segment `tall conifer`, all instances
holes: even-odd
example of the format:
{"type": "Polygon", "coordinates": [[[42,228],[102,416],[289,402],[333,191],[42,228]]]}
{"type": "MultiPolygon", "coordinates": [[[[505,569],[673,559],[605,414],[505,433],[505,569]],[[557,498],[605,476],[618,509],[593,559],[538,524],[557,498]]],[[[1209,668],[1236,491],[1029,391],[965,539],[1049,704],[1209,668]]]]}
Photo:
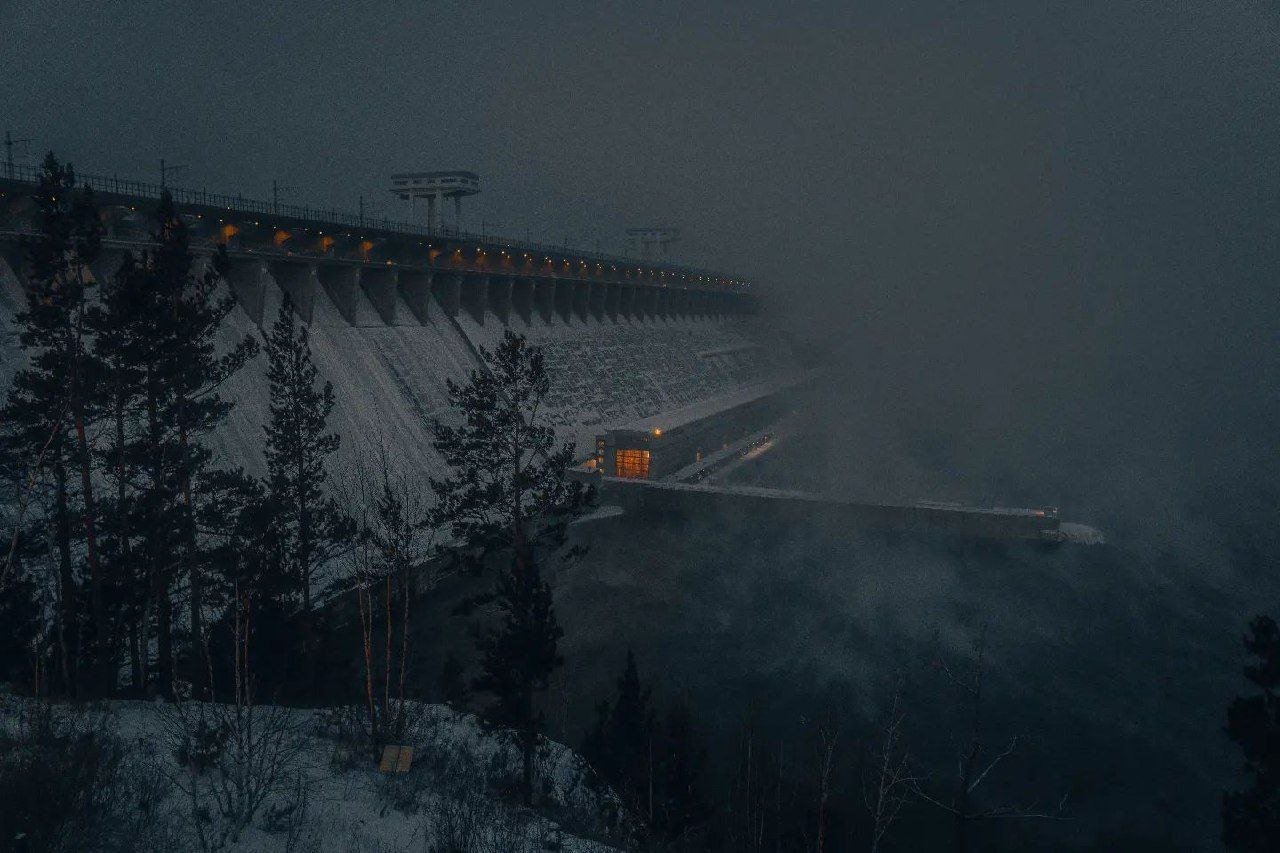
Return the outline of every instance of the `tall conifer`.
{"type": "Polygon", "coordinates": [[[270,388],[270,420],[266,427],[266,457],[269,485],[281,526],[288,531],[287,560],[304,617],[312,612],[313,578],[316,567],[332,557],[337,549],[352,536],[352,525],[325,494],[328,459],[339,448],[340,436],[328,431],[328,421],[335,404],[331,382],[319,383],[319,374],[313,360],[307,325],[297,323],[292,304],[286,295],[266,343],[267,377],[270,388]]]}
{"type": "MultiPolygon", "coordinates": [[[[58,670],[62,688],[72,695],[82,688],[80,667],[86,630],[96,643],[102,643],[104,613],[97,547],[97,519],[88,435],[93,410],[93,387],[97,373],[95,361],[86,346],[84,323],[92,277],[88,269],[100,250],[102,230],[93,196],[87,188],[77,189],[73,168],[61,164],[50,152],[43,163],[34,195],[37,213],[36,232],[27,249],[28,303],[17,317],[20,344],[28,355],[28,366],[17,373],[0,417],[8,467],[16,480],[24,507],[34,497],[30,491],[52,489],[52,510],[49,519],[57,562],[57,616],[58,670]],[[87,566],[90,620],[86,625],[81,618],[82,580],[78,567],[82,552],[87,566]]],[[[101,666],[90,666],[95,687],[101,684],[101,666]]]]}
{"type": "Polygon", "coordinates": [[[655,715],[651,703],[651,691],[640,682],[634,654],[628,650],[623,674],[616,680],[617,696],[612,705],[606,702],[597,707],[597,720],[584,745],[584,755],[601,774],[606,777],[630,808],[650,825],[653,821],[653,808],[655,715]]]}
{"type": "Polygon", "coordinates": [[[558,444],[548,409],[550,383],[541,349],[508,330],[496,352],[481,349],[482,370],[474,371],[466,385],[446,381],[456,421],[433,423],[434,445],[448,467],[448,476],[430,481],[438,501],[437,518],[451,532],[471,568],[478,568],[491,554],[523,550],[567,561],[581,553],[567,544],[567,523],[586,510],[592,495],[565,474],[575,459],[572,443],[558,444]]]}
{"type": "Polygon", "coordinates": [[[483,670],[473,686],[493,696],[487,719],[512,734],[521,752],[521,797],[527,804],[533,800],[536,750],[543,720],[534,700],[546,688],[550,674],[563,662],[557,647],[562,633],[555,616],[551,591],[542,574],[542,561],[555,559],[562,565],[580,553],[567,540],[567,523],[587,507],[591,495],[566,476],[574,457],[572,444],[557,445],[546,404],[550,386],[541,350],[508,330],[497,352],[480,351],[484,363],[465,385],[448,382],[450,398],[459,420],[453,424],[434,423],[434,445],[450,469],[446,478],[431,481],[438,501],[437,523],[448,528],[470,566],[478,569],[491,557],[501,558],[502,566],[493,591],[476,602],[495,605],[497,622],[480,633],[477,640],[483,670]]]}
{"type": "Polygon", "coordinates": [[[1255,660],[1244,668],[1244,676],[1258,691],[1252,695],[1235,699],[1228,710],[1227,734],[1240,748],[1249,784],[1246,788],[1225,793],[1222,802],[1222,841],[1231,849],[1254,851],[1269,851],[1280,849],[1280,626],[1269,616],[1259,616],[1253,620],[1244,639],[1244,648],[1255,660]]]}
{"type": "Polygon", "coordinates": [[[536,750],[545,719],[535,704],[536,694],[546,690],[550,676],[564,661],[558,650],[558,643],[563,634],[555,615],[550,588],[542,578],[537,562],[527,553],[517,554],[499,574],[493,597],[499,616],[498,623],[485,629],[477,638],[477,648],[481,655],[482,672],[472,686],[494,696],[486,711],[489,722],[510,732],[521,753],[521,798],[526,805],[532,805],[535,785],[536,750]]]}
{"type": "Polygon", "coordinates": [[[234,296],[220,291],[221,273],[229,263],[223,246],[203,272],[197,273],[187,228],[170,194],[164,193],[157,209],[156,247],[141,259],[142,297],[136,321],[140,344],[135,363],[140,376],[140,427],[130,453],[144,477],[138,498],[143,557],[149,571],[148,606],[154,613],[157,642],[157,690],[164,696],[172,696],[176,657],[173,641],[173,610],[176,584],[185,576],[187,588],[190,681],[197,687],[205,682],[203,611],[206,605],[203,584],[208,562],[197,526],[199,489],[212,456],[202,439],[225,418],[232,404],[221,397],[220,386],[257,352],[257,343],[247,336],[224,353],[219,352],[216,340],[219,328],[234,306],[234,296]]]}

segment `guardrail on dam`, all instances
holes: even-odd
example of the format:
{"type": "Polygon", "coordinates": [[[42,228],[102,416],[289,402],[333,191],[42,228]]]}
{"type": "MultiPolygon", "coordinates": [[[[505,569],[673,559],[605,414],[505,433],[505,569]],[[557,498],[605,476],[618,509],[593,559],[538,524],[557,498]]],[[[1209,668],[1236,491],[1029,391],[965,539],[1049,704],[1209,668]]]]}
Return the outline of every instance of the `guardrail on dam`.
{"type": "MultiPolygon", "coordinates": [[[[747,280],[676,264],[645,261],[444,228],[429,230],[407,223],[299,206],[274,205],[245,198],[90,175],[78,176],[97,193],[106,232],[106,255],[97,273],[110,275],[126,249],[142,249],[150,240],[146,212],[164,190],[180,202],[194,250],[208,253],[225,244],[232,260],[230,279],[249,315],[262,324],[262,271],[269,264],[272,276],[284,286],[307,321],[315,285],[326,287],[338,308],[351,321],[355,288],[362,288],[385,321],[394,325],[395,294],[423,320],[431,297],[452,317],[465,309],[481,324],[488,313],[505,323],[515,314],[527,321],[541,320],[641,320],[659,317],[753,314],[758,304],[747,280]]],[[[32,228],[30,206],[22,204],[34,188],[34,173],[0,179],[0,231],[8,238],[7,255],[11,268],[18,265],[17,239],[32,228]]]]}

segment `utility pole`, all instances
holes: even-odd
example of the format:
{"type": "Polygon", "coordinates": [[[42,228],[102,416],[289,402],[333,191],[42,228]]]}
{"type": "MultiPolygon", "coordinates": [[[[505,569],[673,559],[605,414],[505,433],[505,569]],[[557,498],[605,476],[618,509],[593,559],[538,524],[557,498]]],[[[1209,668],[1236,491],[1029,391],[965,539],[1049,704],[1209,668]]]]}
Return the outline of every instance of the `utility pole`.
{"type": "Polygon", "coordinates": [[[279,206],[280,196],[296,189],[294,185],[286,185],[279,182],[273,178],[272,185],[272,212],[278,214],[279,210],[279,206]]]}
{"type": "Polygon", "coordinates": [[[5,173],[7,178],[11,180],[15,178],[16,173],[14,157],[14,147],[17,145],[25,145],[33,140],[29,138],[13,139],[9,131],[6,131],[4,140],[5,154],[5,173]]]}
{"type": "Polygon", "coordinates": [[[167,180],[169,175],[180,170],[187,168],[186,165],[167,165],[165,159],[161,157],[160,164],[161,181],[160,186],[162,190],[167,189],[167,180]]]}
{"type": "Polygon", "coordinates": [[[363,194],[359,195],[359,223],[360,227],[364,228],[365,211],[363,194]]]}

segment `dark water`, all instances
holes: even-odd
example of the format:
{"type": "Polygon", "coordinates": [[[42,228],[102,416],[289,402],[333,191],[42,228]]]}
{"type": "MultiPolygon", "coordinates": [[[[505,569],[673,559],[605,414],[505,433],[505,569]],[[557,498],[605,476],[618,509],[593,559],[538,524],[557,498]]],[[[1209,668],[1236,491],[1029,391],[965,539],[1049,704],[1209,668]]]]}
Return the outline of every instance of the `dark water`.
{"type": "MultiPolygon", "coordinates": [[[[559,580],[557,603],[566,632],[566,695],[606,697],[627,648],[635,649],[641,668],[667,697],[682,693],[694,701],[713,740],[728,750],[749,715],[793,746],[824,709],[837,708],[853,752],[883,708],[898,672],[907,684],[909,750],[939,790],[952,778],[958,744],[969,729],[968,710],[936,664],[965,665],[984,631],[988,662],[982,716],[983,742],[997,752],[1017,735],[1019,747],[984,783],[978,796],[985,805],[1039,807],[1066,800],[1062,820],[997,822],[980,828],[982,843],[1017,848],[1217,849],[1219,799],[1239,761],[1222,731],[1226,704],[1243,689],[1239,635],[1249,617],[1274,605],[1248,591],[1271,587],[1257,549],[1240,548],[1232,568],[1199,563],[1185,550],[1117,542],[1101,546],[1045,546],[866,535],[821,524],[781,526],[763,518],[749,529],[706,518],[642,529],[624,518],[594,529],[590,557],[559,580]]],[[[814,457],[825,440],[816,436],[792,444],[774,458],[782,471],[814,457]]],[[[764,465],[742,470],[741,481],[780,484],[764,465]]],[[[567,726],[582,725],[582,715],[570,713],[567,726]]]]}
{"type": "MultiPolygon", "coordinates": [[[[1222,732],[1227,703],[1244,690],[1240,636],[1253,614],[1278,610],[1270,555],[1277,552],[1265,495],[1252,494],[1228,514],[1216,502],[1209,516],[1225,530],[1221,549],[1190,549],[1180,539],[1114,535],[1102,546],[996,543],[868,534],[823,523],[733,522],[710,516],[663,524],[619,517],[583,529],[591,551],[581,564],[556,574],[555,587],[566,665],[553,681],[545,706],[551,735],[578,746],[598,700],[610,698],[628,648],[663,705],[680,695],[690,700],[713,749],[712,797],[722,808],[728,792],[724,774],[750,718],[761,744],[799,757],[812,743],[816,719],[839,717],[845,772],[836,795],[850,814],[862,807],[854,776],[863,741],[872,731],[899,676],[905,681],[906,744],[930,791],[945,792],[954,775],[957,751],[970,730],[970,709],[936,664],[964,667],[985,632],[986,666],[981,740],[992,755],[1018,736],[1018,747],[985,781],[976,795],[983,806],[1046,808],[1066,798],[1061,820],[988,822],[977,828],[976,849],[1217,849],[1220,793],[1236,782],[1237,752],[1222,732]]],[[[437,671],[443,645],[474,669],[467,618],[450,614],[453,603],[475,585],[460,582],[435,592],[414,615],[425,678],[437,671]]],[[[783,446],[770,464],[742,470],[751,483],[793,485],[822,478],[806,467],[829,441],[820,436],[783,446]]],[[[936,810],[921,806],[907,812],[890,849],[934,849],[946,827],[936,810]]]]}

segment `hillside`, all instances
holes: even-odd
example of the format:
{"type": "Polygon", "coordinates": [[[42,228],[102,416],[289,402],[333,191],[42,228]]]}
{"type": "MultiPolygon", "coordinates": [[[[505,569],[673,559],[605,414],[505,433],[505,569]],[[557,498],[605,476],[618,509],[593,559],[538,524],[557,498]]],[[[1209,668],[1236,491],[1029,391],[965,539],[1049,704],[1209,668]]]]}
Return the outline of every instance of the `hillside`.
{"type": "Polygon", "coordinates": [[[207,734],[236,719],[232,706],[115,701],[87,707],[43,709],[11,694],[0,696],[0,796],[7,804],[0,818],[8,849],[50,849],[31,814],[61,801],[58,794],[81,779],[96,791],[68,799],[75,824],[53,849],[119,849],[142,850],[345,851],[522,850],[606,851],[616,848],[585,836],[625,835],[608,817],[618,814],[618,802],[609,790],[589,785],[590,771],[578,755],[558,743],[545,741],[540,761],[544,790],[536,811],[517,807],[503,793],[516,771],[500,736],[484,731],[474,716],[439,705],[414,705],[414,722],[404,741],[415,750],[408,773],[379,773],[376,750],[352,743],[343,712],[261,706],[231,724],[224,747],[211,747],[218,739],[207,734]],[[261,798],[242,830],[226,804],[261,798]],[[68,761],[87,742],[95,743],[96,777],[84,769],[94,761],[68,761]],[[241,734],[258,747],[237,749],[241,734]],[[99,830],[128,838],[87,837],[99,830]]]}

